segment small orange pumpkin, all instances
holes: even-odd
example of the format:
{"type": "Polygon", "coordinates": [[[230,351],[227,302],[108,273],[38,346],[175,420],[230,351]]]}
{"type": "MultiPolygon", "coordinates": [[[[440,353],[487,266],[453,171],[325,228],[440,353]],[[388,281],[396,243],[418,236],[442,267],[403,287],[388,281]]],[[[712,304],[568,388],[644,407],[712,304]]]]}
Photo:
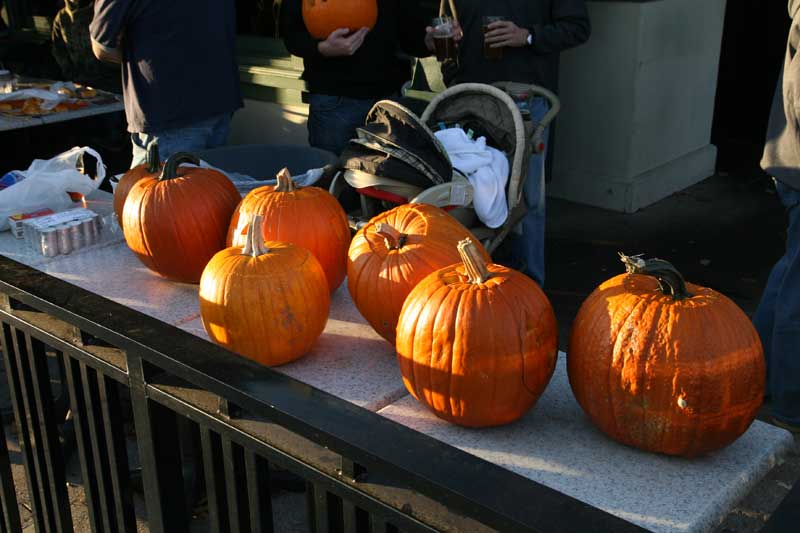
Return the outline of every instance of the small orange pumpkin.
{"type": "MultiPolygon", "coordinates": [[[[440,208],[426,204],[406,204],[380,214],[359,230],[353,239],[348,254],[348,288],[354,302],[362,315],[383,338],[394,345],[398,318],[406,297],[421,280],[434,271],[460,261],[457,245],[460,240],[473,237],[469,230],[440,208]]],[[[489,260],[489,256],[481,245],[476,245],[483,260],[489,260]]]]}
{"type": "Polygon", "coordinates": [[[213,255],[224,248],[228,223],[241,197],[236,188],[224,174],[210,169],[179,167],[181,163],[199,164],[199,160],[189,153],[175,153],[166,163],[159,177],[144,177],[133,185],[123,208],[122,225],[124,236],[129,247],[145,266],[168,279],[181,282],[198,283],[204,268],[213,255]]]}
{"type": "Polygon", "coordinates": [[[302,13],[306,27],[311,35],[317,39],[325,39],[334,31],[341,28],[349,28],[352,32],[364,27],[371,29],[376,25],[378,14],[377,0],[303,0],[302,13]]]}
{"type": "Polygon", "coordinates": [[[249,192],[238,206],[230,222],[227,239],[228,246],[242,246],[247,233],[249,217],[256,213],[264,216],[263,235],[265,240],[291,243],[310,250],[321,264],[326,274],[331,292],[340,286],[346,274],[347,252],[351,236],[346,214],[338,202],[329,192],[317,187],[297,187],[286,168],[277,174],[277,185],[260,187],[249,192]]]}
{"type": "Polygon", "coordinates": [[[482,427],[507,424],[521,417],[540,397],[554,372],[557,354],[557,329],[555,316],[548,300],[537,284],[525,275],[503,266],[485,263],[479,249],[468,239],[457,245],[464,262],[440,269],[422,280],[406,299],[398,322],[396,350],[406,389],[441,418],[461,426],[482,427]]]}
{"type": "Polygon", "coordinates": [[[286,243],[264,242],[261,236],[262,219],[258,214],[251,218],[245,247],[230,247],[216,254],[206,267],[201,278],[199,291],[201,317],[206,332],[218,344],[267,366],[276,366],[296,360],[308,352],[323,332],[328,319],[330,300],[327,278],[320,264],[308,250],[286,243]]]}
{"type": "Polygon", "coordinates": [[[131,188],[140,180],[146,177],[156,177],[160,172],[162,168],[162,162],[160,161],[158,147],[156,143],[151,143],[148,148],[147,155],[145,163],[139,165],[127,171],[122,177],[114,190],[113,201],[113,207],[118,220],[121,224],[124,205],[131,188]]]}
{"type": "Polygon", "coordinates": [[[614,277],[600,285],[584,302],[573,324],[567,361],[570,384],[577,401],[595,425],[615,441],[649,451],[689,457],[705,454],[728,445],[745,432],[754,419],[763,398],[765,382],[765,362],[759,337],[747,316],[727,297],[711,289],[687,283],[673,265],[659,259],[647,260],[622,255],[628,273],[614,277]]]}

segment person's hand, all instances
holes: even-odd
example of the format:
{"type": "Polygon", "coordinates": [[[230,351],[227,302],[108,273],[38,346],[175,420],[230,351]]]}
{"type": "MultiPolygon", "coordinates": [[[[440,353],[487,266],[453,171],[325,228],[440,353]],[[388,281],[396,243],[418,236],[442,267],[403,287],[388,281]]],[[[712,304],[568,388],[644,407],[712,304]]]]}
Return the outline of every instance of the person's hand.
{"type": "MultiPolygon", "coordinates": [[[[433,52],[435,48],[434,41],[434,28],[431,26],[426,27],[425,44],[429,51],[433,52]]],[[[458,21],[453,21],[453,25],[454,39],[457,45],[463,38],[463,31],[458,21]]]]}
{"type": "Polygon", "coordinates": [[[350,30],[346,28],[340,28],[331,33],[327,39],[318,43],[318,49],[321,54],[326,57],[336,57],[351,56],[360,48],[364,41],[369,30],[368,28],[362,28],[350,34],[350,30]]]}
{"type": "Polygon", "coordinates": [[[516,24],[510,21],[498,21],[488,25],[489,30],[485,35],[485,42],[489,44],[491,48],[514,47],[522,47],[527,45],[527,39],[530,33],[527,29],[518,27],[516,24]]]}

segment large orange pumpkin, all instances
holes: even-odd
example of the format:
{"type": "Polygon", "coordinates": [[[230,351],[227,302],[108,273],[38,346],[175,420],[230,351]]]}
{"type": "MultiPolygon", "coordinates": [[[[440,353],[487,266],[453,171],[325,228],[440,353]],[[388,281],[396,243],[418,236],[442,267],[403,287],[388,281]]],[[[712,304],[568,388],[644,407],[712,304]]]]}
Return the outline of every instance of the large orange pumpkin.
{"type": "Polygon", "coordinates": [[[334,31],[341,28],[349,28],[352,32],[364,27],[372,29],[377,22],[378,10],[377,0],[303,0],[302,13],[306,27],[311,35],[317,39],[325,39],[334,31]]]}
{"type": "Polygon", "coordinates": [[[281,365],[300,358],[309,351],[322,333],[328,319],[330,299],[327,280],[320,264],[308,250],[286,243],[264,242],[261,236],[261,217],[256,215],[251,219],[245,247],[229,247],[216,254],[206,267],[200,282],[200,311],[205,330],[214,341],[230,350],[268,366],[281,365]]]}
{"type": "MultiPolygon", "coordinates": [[[[407,295],[425,277],[436,270],[460,261],[457,245],[462,239],[473,238],[469,230],[440,208],[426,204],[405,204],[376,216],[366,225],[360,229],[353,239],[348,254],[348,288],[354,302],[362,315],[383,338],[394,344],[398,317],[407,295]]],[[[483,259],[489,260],[489,256],[481,245],[476,245],[483,259]]]]}
{"type": "Polygon", "coordinates": [[[228,223],[241,197],[236,188],[224,174],[210,169],[178,167],[182,163],[200,164],[195,156],[185,153],[175,153],[166,163],[160,176],[143,178],[133,185],[124,206],[122,220],[122,227],[127,244],[137,257],[150,269],[171,280],[198,284],[204,268],[213,255],[224,248],[228,223]]]}
{"type": "Polygon", "coordinates": [[[727,297],[711,289],[687,283],[676,269],[665,261],[622,256],[628,271],[601,284],[584,302],[573,324],[567,361],[570,384],[577,400],[594,424],[614,440],[649,451],[691,457],[719,449],[733,442],[750,426],[762,401],[765,383],[765,363],[759,337],[747,316],[727,297]]]}
{"type": "Polygon", "coordinates": [[[291,178],[288,169],[284,169],[277,175],[277,185],[257,188],[246,195],[237,208],[230,222],[227,239],[228,246],[240,246],[244,244],[249,218],[252,214],[261,214],[264,218],[263,235],[265,240],[287,242],[310,250],[320,262],[326,274],[331,292],[340,286],[346,274],[347,252],[351,236],[346,214],[336,199],[329,192],[317,187],[298,187],[291,178]]]}
{"type": "Polygon", "coordinates": [[[523,274],[497,264],[486,264],[479,249],[468,239],[457,245],[464,262],[437,271],[422,280],[406,299],[398,322],[396,350],[403,379],[408,391],[440,417],[455,424],[473,427],[494,426],[509,423],[521,417],[539,398],[552,376],[557,358],[557,328],[554,313],[547,298],[535,282],[523,274]]]}
{"type": "Polygon", "coordinates": [[[135,183],[146,177],[154,177],[158,175],[163,167],[159,155],[158,147],[156,143],[151,143],[148,148],[145,163],[138,165],[125,173],[122,177],[114,190],[113,201],[113,207],[118,220],[121,225],[124,204],[131,189],[135,183]]]}

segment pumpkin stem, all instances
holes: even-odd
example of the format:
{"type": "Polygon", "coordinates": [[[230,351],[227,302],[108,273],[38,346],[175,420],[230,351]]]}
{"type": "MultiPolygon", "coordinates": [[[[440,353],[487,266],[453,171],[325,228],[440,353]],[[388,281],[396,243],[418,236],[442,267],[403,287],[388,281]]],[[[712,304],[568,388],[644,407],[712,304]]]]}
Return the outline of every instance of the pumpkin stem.
{"type": "Polygon", "coordinates": [[[390,225],[385,223],[378,223],[375,228],[375,233],[383,237],[387,247],[390,250],[398,250],[404,246],[408,235],[400,233],[400,232],[390,225]]]}
{"type": "Polygon", "coordinates": [[[493,276],[489,271],[486,264],[474,242],[468,238],[458,242],[458,250],[465,267],[470,283],[475,284],[482,284],[493,276]]]}
{"type": "Polygon", "coordinates": [[[262,228],[263,224],[263,215],[253,214],[250,219],[245,245],[242,251],[242,255],[247,255],[255,258],[270,252],[264,241],[262,228]]]}
{"type": "Polygon", "coordinates": [[[147,170],[150,174],[154,174],[158,172],[160,168],[160,162],[159,151],[157,141],[149,145],[147,152],[146,160],[147,170]]]}
{"type": "Polygon", "coordinates": [[[276,175],[277,181],[277,185],[274,191],[283,193],[296,191],[298,188],[292,179],[291,173],[288,168],[284,168],[276,175]]]}
{"type": "Polygon", "coordinates": [[[158,181],[164,181],[173,179],[178,177],[178,168],[181,163],[190,163],[196,165],[200,165],[200,160],[195,155],[185,152],[178,152],[170,156],[165,164],[158,181]]]}
{"type": "Polygon", "coordinates": [[[620,252],[620,258],[626,267],[626,271],[630,274],[637,274],[648,275],[656,278],[662,293],[673,298],[673,300],[678,301],[691,298],[693,295],[689,293],[684,279],[680,272],[669,262],[661,259],[651,259],[645,260],[640,255],[628,256],[620,252]]]}

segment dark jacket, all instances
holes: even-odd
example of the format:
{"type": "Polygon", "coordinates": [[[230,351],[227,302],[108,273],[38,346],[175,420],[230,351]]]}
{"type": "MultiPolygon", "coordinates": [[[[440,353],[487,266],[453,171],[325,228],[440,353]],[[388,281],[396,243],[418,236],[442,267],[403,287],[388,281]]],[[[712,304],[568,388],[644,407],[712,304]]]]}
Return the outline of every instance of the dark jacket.
{"type": "Polygon", "coordinates": [[[347,57],[327,58],[320,54],[317,47],[319,41],[309,34],[302,19],[302,0],[284,0],[281,10],[281,33],[289,52],[304,59],[304,78],[309,91],[313,93],[368,99],[383,98],[398,92],[403,84],[411,78],[411,67],[409,58],[401,56],[400,52],[417,57],[424,57],[430,55],[424,41],[427,22],[420,9],[418,0],[378,0],[378,21],[355,55],[347,57]]]}
{"type": "Polygon", "coordinates": [[[800,0],[788,0],[789,15],[792,19],[784,64],[776,89],[768,127],[764,153],[761,163],[762,168],[772,176],[795,189],[800,189],[800,56],[796,53],[800,45],[800,0]]]}
{"type": "Polygon", "coordinates": [[[512,81],[542,85],[550,90],[557,91],[558,81],[558,56],[561,51],[580,45],[588,39],[591,31],[589,19],[584,0],[456,0],[459,19],[465,34],[460,47],[459,66],[451,71],[445,70],[445,81],[448,85],[466,82],[481,82],[512,81]],[[520,48],[503,48],[503,60],[491,61],[484,58],[483,16],[503,15],[520,27],[528,28],[533,36],[533,45],[520,48]]]}

